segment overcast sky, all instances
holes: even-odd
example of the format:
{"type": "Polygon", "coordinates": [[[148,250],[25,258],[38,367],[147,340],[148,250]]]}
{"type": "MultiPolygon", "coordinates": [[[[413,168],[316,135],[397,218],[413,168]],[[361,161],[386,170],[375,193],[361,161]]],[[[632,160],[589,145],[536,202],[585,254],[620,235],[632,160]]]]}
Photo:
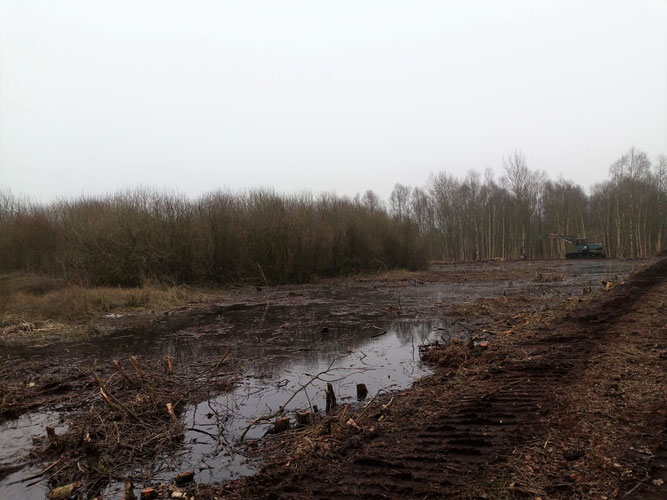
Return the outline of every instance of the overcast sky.
{"type": "Polygon", "coordinates": [[[607,178],[609,164],[633,144],[653,157],[667,151],[667,3],[663,0],[607,1],[298,1],[0,0],[0,187],[45,200],[84,193],[93,194],[140,185],[174,188],[191,195],[222,187],[272,186],[282,191],[333,191],[350,195],[371,188],[386,197],[395,183],[424,184],[431,172],[443,170],[462,176],[470,168],[502,170],[502,157],[517,147],[523,150],[531,168],[544,170],[554,179],[562,175],[586,186],[607,178]]]}

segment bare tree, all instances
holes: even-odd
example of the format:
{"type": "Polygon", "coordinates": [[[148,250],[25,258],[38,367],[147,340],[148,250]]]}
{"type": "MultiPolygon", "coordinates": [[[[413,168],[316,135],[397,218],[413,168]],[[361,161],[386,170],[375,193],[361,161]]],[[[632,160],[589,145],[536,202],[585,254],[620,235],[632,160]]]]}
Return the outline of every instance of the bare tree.
{"type": "Polygon", "coordinates": [[[396,183],[390,197],[391,211],[397,218],[402,219],[408,216],[408,204],[411,190],[410,187],[397,183],[396,183]]]}
{"type": "Polygon", "coordinates": [[[375,192],[371,190],[367,190],[364,194],[361,201],[363,205],[364,205],[372,212],[374,212],[382,209],[382,202],[375,192]]]}
{"type": "Polygon", "coordinates": [[[530,238],[530,220],[538,204],[538,198],[541,186],[545,178],[544,174],[536,171],[532,171],[528,168],[525,156],[520,150],[514,150],[503,162],[506,175],[506,180],[510,191],[516,201],[515,214],[515,218],[519,240],[519,244],[515,250],[518,251],[527,246],[530,238]]]}

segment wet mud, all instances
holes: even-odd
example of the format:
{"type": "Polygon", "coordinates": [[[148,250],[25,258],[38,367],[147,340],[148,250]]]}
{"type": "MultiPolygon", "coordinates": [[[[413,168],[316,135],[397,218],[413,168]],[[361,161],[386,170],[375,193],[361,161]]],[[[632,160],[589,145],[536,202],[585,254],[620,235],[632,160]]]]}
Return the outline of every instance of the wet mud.
{"type": "MultiPolygon", "coordinates": [[[[275,413],[297,391],[283,412],[294,428],[297,413],[312,413],[315,405],[324,421],[326,382],[332,383],[340,407],[358,411],[410,387],[415,382],[434,373],[441,377],[452,377],[451,369],[420,361],[420,352],[432,345],[495,345],[498,334],[518,330],[531,318],[566,312],[572,301],[583,294],[604,294],[606,282],[619,283],[649,261],[589,261],[495,262],[433,266],[428,272],[406,277],[369,277],[329,281],[304,286],[238,290],[220,303],[168,311],[106,317],[99,320],[99,333],[89,338],[33,342],[5,340],[1,348],[3,367],[0,380],[5,394],[21,389],[35,395],[13,405],[6,397],[0,415],[0,497],[42,498],[54,484],[49,473],[37,474],[51,464],[35,453],[33,438],[43,437],[45,425],[54,425],[58,434],[66,431],[75,415],[87,410],[81,399],[96,397],[88,372],[95,359],[99,366],[110,366],[112,360],[161,360],[169,355],[185,383],[200,384],[217,358],[231,348],[231,355],[221,374],[235,382],[228,389],[212,386],[178,413],[184,430],[180,444],[166,451],[148,470],[130,466],[107,478],[97,492],[112,497],[122,495],[122,478],[131,477],[137,488],[170,481],[179,471],[193,469],[197,484],[222,482],[254,474],[265,466],[267,456],[260,448],[278,437],[263,437],[274,427],[273,418],[248,428],[254,418],[275,413]],[[356,384],[364,383],[369,391],[365,400],[357,400],[356,384]],[[508,305],[502,314],[486,315],[499,300],[508,305]],[[318,380],[299,391],[316,374],[325,371],[318,380]],[[244,443],[238,439],[248,429],[244,443]]],[[[403,450],[401,460],[379,454],[368,459],[357,457],[354,467],[378,478],[399,475],[412,485],[447,457],[448,466],[455,470],[459,461],[465,467],[477,459],[486,463],[495,450],[508,446],[508,438],[519,426],[516,415],[531,411],[538,413],[544,386],[566,377],[590,355],[584,342],[553,337],[553,346],[568,345],[567,360],[535,362],[524,366],[504,365],[488,375],[506,377],[505,386],[484,397],[462,397],[441,417],[426,425],[415,421],[410,448],[403,450]],[[442,442],[450,443],[446,449],[436,448],[442,442]],[[419,464],[421,473],[408,464],[419,464]]],[[[327,496],[342,489],[316,491],[312,489],[299,491],[327,496]]],[[[430,493],[406,487],[404,494],[430,493]]],[[[546,340],[536,350],[553,348],[546,340]]],[[[444,483],[431,493],[444,491],[444,483]]]]}

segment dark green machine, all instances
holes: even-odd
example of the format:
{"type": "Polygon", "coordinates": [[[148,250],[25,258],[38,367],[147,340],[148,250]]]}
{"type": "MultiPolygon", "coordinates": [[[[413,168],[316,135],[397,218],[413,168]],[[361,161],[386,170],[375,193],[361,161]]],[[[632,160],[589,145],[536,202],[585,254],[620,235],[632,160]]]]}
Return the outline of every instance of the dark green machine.
{"type": "Polygon", "coordinates": [[[554,233],[547,233],[542,235],[522,250],[522,258],[526,259],[526,250],[536,244],[543,239],[556,240],[561,239],[575,247],[575,251],[566,253],[564,258],[568,259],[595,258],[605,258],[606,256],[603,245],[600,243],[588,243],[586,238],[573,237],[554,233]]]}

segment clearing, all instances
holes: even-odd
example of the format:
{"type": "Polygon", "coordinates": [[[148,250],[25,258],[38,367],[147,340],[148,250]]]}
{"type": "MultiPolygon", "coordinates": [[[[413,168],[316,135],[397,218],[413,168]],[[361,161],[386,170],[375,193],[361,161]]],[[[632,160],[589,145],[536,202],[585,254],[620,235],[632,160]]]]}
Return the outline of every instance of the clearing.
{"type": "Polygon", "coordinates": [[[664,364],[667,357],[665,309],[667,262],[605,260],[462,263],[435,265],[428,271],[323,281],[310,285],[230,289],[209,300],[164,311],[137,311],[96,318],[89,333],[71,338],[8,325],[3,333],[0,420],[0,497],[43,498],[51,487],[73,484],[74,495],[121,497],[125,478],[164,497],[184,491],[197,497],[378,497],[591,498],[660,494],[664,476],[664,364]],[[264,437],[274,427],[274,416],[283,405],[290,429],[264,437]],[[326,382],[331,383],[339,405],[325,416],[326,382]],[[194,484],[173,486],[175,475],[193,469],[194,484]],[[357,400],[356,384],[366,384],[369,396],[357,400]],[[172,404],[176,418],[170,417],[166,404],[172,404]],[[307,423],[296,427],[296,417],[307,423]]]}

